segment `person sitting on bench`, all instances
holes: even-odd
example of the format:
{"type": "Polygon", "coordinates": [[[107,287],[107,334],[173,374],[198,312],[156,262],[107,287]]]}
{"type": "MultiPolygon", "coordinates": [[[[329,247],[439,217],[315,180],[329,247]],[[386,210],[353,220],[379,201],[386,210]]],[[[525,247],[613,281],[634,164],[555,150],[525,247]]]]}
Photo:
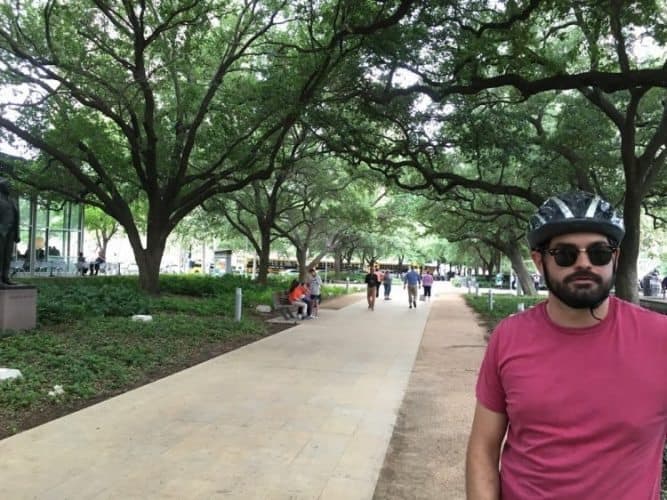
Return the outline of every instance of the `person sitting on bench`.
{"type": "Polygon", "coordinates": [[[303,300],[305,295],[304,291],[297,280],[293,280],[288,291],[288,297],[291,305],[296,305],[298,308],[297,318],[302,319],[307,314],[308,304],[303,300]]]}

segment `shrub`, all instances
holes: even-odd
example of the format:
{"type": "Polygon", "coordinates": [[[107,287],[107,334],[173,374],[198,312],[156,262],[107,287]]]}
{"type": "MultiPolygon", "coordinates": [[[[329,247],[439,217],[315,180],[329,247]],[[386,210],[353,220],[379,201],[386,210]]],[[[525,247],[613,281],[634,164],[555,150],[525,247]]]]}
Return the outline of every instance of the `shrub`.
{"type": "Polygon", "coordinates": [[[97,277],[93,278],[50,278],[30,280],[30,283],[38,287],[37,309],[37,316],[40,323],[47,324],[54,324],[71,322],[89,316],[130,316],[134,314],[145,314],[150,312],[150,300],[138,288],[136,278],[116,277],[97,277]]]}
{"type": "Polygon", "coordinates": [[[491,329],[502,319],[517,312],[520,303],[523,303],[526,309],[544,300],[544,297],[534,296],[518,296],[511,294],[493,294],[493,309],[489,310],[489,300],[488,295],[482,295],[478,296],[469,294],[465,296],[467,303],[477,312],[482,315],[491,329]]]}

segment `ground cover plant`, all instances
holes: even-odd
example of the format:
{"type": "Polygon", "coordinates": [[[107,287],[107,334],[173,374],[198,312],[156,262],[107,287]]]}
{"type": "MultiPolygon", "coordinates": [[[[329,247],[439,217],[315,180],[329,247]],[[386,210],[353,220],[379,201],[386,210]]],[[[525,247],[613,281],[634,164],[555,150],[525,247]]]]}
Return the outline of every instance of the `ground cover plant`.
{"type": "MultiPolygon", "coordinates": [[[[136,276],[25,279],[22,283],[35,285],[38,290],[38,327],[31,331],[0,337],[0,366],[20,369],[24,378],[0,383],[0,439],[183,369],[281,330],[290,325],[266,323],[274,314],[261,315],[254,310],[258,304],[272,304],[272,292],[288,287],[287,279],[273,279],[265,287],[239,275],[220,278],[191,275],[171,275],[161,277],[161,297],[148,296],[140,290],[136,276]],[[241,322],[236,322],[234,316],[235,292],[241,287],[244,307],[241,322]],[[134,314],[151,314],[152,322],[132,321],[134,314]]],[[[325,285],[323,289],[324,300],[345,293],[345,288],[325,285]]]]}
{"type": "MultiPolygon", "coordinates": [[[[519,296],[507,294],[497,294],[493,296],[493,308],[489,309],[489,301],[488,296],[479,296],[468,294],[464,298],[479,316],[484,325],[488,328],[488,333],[490,334],[499,321],[508,316],[517,312],[520,308],[519,304],[523,304],[526,309],[539,302],[546,299],[543,297],[519,296]]],[[[663,467],[661,500],[667,500],[667,445],[663,453],[663,467]]]]}
{"type": "Polygon", "coordinates": [[[489,296],[486,294],[477,295],[471,294],[466,294],[465,298],[467,302],[481,318],[486,327],[491,331],[499,321],[506,317],[519,311],[523,303],[523,308],[527,309],[537,303],[545,300],[545,296],[517,296],[513,294],[493,294],[493,306],[489,307],[489,296]]]}

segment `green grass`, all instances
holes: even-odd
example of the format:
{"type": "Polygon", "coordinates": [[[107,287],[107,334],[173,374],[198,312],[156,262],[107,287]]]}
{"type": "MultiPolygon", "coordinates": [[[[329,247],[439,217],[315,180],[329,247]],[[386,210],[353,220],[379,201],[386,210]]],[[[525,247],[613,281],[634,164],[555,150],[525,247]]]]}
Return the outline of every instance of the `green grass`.
{"type": "Polygon", "coordinates": [[[517,296],[513,294],[493,294],[493,307],[489,308],[489,299],[488,295],[482,295],[478,296],[467,294],[465,297],[466,302],[477,312],[490,329],[494,328],[497,323],[502,319],[517,312],[520,304],[524,304],[523,308],[527,309],[540,302],[546,299],[542,296],[517,296]]]}
{"type": "MultiPolygon", "coordinates": [[[[527,296],[519,296],[507,294],[497,294],[493,296],[494,302],[493,309],[489,309],[489,303],[488,296],[476,296],[468,294],[465,297],[466,302],[472,307],[491,331],[500,320],[516,312],[520,303],[523,303],[526,309],[540,301],[544,300],[544,297],[527,296]]],[[[667,445],[663,453],[662,495],[661,500],[667,500],[667,445]]]]}
{"type": "MultiPolygon", "coordinates": [[[[22,379],[0,383],[0,435],[8,435],[20,429],[27,413],[54,412],[54,407],[71,407],[119,393],[156,378],[157,374],[164,374],[176,371],[192,364],[193,360],[205,360],[210,353],[236,347],[263,337],[269,333],[265,318],[253,313],[257,304],[271,304],[273,291],[286,289],[289,279],[274,279],[265,287],[240,276],[216,277],[184,275],[161,277],[162,296],[149,297],[139,290],[137,277],[54,278],[26,279],[22,283],[35,285],[38,290],[37,314],[38,326],[33,331],[0,337],[0,366],[20,369],[23,375],[22,379]],[[242,288],[244,310],[241,323],[234,321],[235,289],[242,288]],[[137,322],[130,320],[133,314],[152,314],[153,322],[137,322]],[[62,385],[65,394],[54,397],[47,395],[54,385],[62,385]]],[[[345,288],[325,285],[323,291],[324,299],[345,293],[345,288]]]]}

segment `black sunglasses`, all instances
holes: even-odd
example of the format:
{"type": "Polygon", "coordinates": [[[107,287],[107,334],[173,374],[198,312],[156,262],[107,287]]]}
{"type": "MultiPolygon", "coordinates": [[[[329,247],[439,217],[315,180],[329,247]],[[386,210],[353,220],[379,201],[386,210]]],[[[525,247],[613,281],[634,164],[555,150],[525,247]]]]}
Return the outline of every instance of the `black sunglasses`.
{"type": "Polygon", "coordinates": [[[617,250],[617,248],[601,242],[597,242],[591,244],[585,248],[580,248],[573,244],[560,244],[553,248],[544,251],[553,257],[556,264],[561,267],[568,267],[573,265],[577,260],[580,252],[586,252],[586,253],[591,264],[597,266],[602,266],[606,265],[611,261],[612,257],[617,250]]]}

